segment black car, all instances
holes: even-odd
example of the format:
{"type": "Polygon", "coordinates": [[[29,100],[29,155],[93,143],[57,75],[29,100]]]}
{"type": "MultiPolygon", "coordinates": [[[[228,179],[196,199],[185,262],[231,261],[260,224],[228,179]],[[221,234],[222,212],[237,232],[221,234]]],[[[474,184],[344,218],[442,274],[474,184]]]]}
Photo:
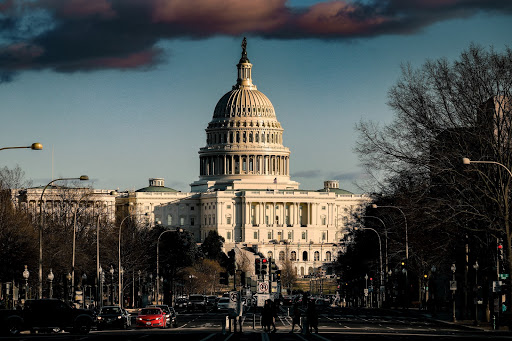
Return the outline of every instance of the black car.
{"type": "Polygon", "coordinates": [[[97,326],[98,330],[113,328],[126,329],[130,324],[130,318],[129,313],[125,310],[118,306],[103,306],[100,310],[96,318],[97,326]]]}

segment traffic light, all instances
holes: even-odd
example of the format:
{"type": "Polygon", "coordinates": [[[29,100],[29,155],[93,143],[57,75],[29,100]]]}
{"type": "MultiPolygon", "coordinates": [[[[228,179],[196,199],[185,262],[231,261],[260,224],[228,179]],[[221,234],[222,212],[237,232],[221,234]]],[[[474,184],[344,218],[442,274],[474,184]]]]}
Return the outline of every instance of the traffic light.
{"type": "Polygon", "coordinates": [[[220,275],[220,284],[228,285],[229,283],[229,274],[226,272],[221,272],[220,275]]]}
{"type": "Polygon", "coordinates": [[[276,273],[276,281],[279,282],[281,281],[281,270],[277,270],[276,273]]]}
{"type": "Polygon", "coordinates": [[[504,258],[503,247],[503,243],[502,239],[499,239],[498,244],[498,252],[500,260],[503,260],[504,258]]]}
{"type": "Polygon", "coordinates": [[[270,266],[269,272],[270,274],[275,273],[276,273],[277,269],[277,267],[275,263],[275,259],[273,258],[269,258],[270,266]]]}
{"type": "Polygon", "coordinates": [[[256,258],[255,261],[255,274],[259,277],[261,270],[261,263],[259,258],[256,258]]]}
{"type": "Polygon", "coordinates": [[[260,270],[261,275],[266,275],[267,273],[268,264],[268,260],[264,258],[261,261],[261,272],[260,270]]]}

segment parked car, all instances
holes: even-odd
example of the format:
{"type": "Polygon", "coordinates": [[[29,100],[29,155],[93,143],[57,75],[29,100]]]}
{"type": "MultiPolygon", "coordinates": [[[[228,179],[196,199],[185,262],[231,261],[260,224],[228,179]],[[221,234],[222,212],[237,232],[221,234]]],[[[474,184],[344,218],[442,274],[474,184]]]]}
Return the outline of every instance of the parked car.
{"type": "Polygon", "coordinates": [[[166,326],[169,327],[175,327],[177,326],[176,315],[174,308],[170,307],[167,305],[151,305],[146,308],[155,307],[159,308],[164,311],[166,318],[166,326]]]}
{"type": "Polygon", "coordinates": [[[189,295],[189,298],[187,308],[188,311],[197,310],[206,311],[206,297],[203,295],[194,294],[196,295],[189,295]]]}
{"type": "Polygon", "coordinates": [[[49,332],[59,330],[67,331],[78,334],[87,334],[90,330],[94,322],[92,312],[88,310],[73,308],[62,301],[57,299],[39,299],[35,300],[26,300],[23,310],[4,310],[0,309],[0,334],[5,334],[13,336],[25,330],[45,332],[49,332]]]}
{"type": "Polygon", "coordinates": [[[131,325],[131,319],[129,313],[125,310],[118,306],[103,306],[96,317],[96,325],[98,330],[106,329],[111,328],[118,328],[125,329],[131,325]]]}
{"type": "Polygon", "coordinates": [[[149,308],[144,308],[140,310],[139,314],[136,319],[136,326],[139,328],[146,328],[155,327],[166,328],[166,317],[164,312],[161,308],[155,307],[147,307],[149,308]]]}
{"type": "Polygon", "coordinates": [[[225,297],[221,297],[217,303],[217,309],[220,310],[228,310],[230,301],[230,299],[225,297]]]}

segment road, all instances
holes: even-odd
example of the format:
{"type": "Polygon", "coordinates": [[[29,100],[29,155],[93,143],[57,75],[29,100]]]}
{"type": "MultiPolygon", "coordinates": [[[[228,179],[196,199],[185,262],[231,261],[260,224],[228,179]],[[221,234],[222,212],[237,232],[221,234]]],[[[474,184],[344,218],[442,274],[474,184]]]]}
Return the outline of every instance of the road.
{"type": "MultiPolygon", "coordinates": [[[[264,333],[260,325],[260,316],[258,312],[254,313],[250,310],[246,315],[242,333],[231,333],[227,330],[223,331],[223,324],[226,320],[226,312],[220,312],[192,313],[180,312],[178,316],[178,327],[170,329],[138,329],[97,331],[93,329],[88,335],[80,336],[63,333],[32,335],[24,333],[14,339],[18,340],[101,340],[105,339],[142,340],[168,340],[172,336],[172,340],[203,341],[271,341],[277,340],[296,341],[376,340],[435,340],[471,339],[475,340],[490,339],[512,339],[512,333],[505,331],[492,331],[468,327],[429,318],[414,312],[371,309],[345,309],[329,307],[319,307],[319,334],[289,333],[291,329],[291,318],[288,314],[287,307],[283,307],[276,323],[277,333],[264,333]]],[[[0,338],[1,341],[9,338],[0,338]]]]}

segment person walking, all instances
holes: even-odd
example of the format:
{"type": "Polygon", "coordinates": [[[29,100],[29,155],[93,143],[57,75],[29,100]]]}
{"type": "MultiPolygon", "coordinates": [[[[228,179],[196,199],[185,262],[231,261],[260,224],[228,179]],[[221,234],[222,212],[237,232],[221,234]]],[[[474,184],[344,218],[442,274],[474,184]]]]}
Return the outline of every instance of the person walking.
{"type": "Polygon", "coordinates": [[[300,328],[299,332],[302,331],[301,318],[301,312],[299,308],[298,303],[295,303],[293,307],[292,325],[292,329],[289,333],[293,333],[296,325],[300,328]]]}
{"type": "Polygon", "coordinates": [[[278,316],[278,309],[277,304],[275,301],[271,301],[271,318],[270,320],[272,328],[272,333],[276,333],[277,329],[276,330],[275,322],[278,316]]]}
{"type": "Polygon", "coordinates": [[[318,334],[318,316],[314,300],[310,300],[308,305],[307,312],[307,318],[309,327],[309,331],[307,332],[311,333],[314,329],[316,334],[317,332],[318,334]]]}
{"type": "Polygon", "coordinates": [[[272,318],[272,314],[270,300],[268,299],[266,300],[265,301],[264,306],[262,312],[262,317],[261,321],[264,332],[269,332],[272,318]]]}

